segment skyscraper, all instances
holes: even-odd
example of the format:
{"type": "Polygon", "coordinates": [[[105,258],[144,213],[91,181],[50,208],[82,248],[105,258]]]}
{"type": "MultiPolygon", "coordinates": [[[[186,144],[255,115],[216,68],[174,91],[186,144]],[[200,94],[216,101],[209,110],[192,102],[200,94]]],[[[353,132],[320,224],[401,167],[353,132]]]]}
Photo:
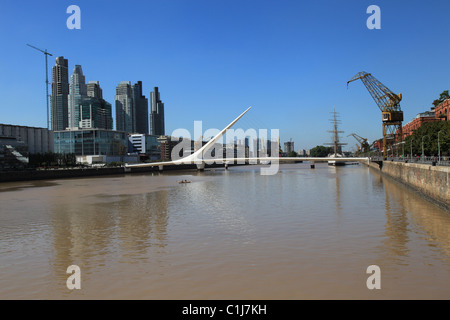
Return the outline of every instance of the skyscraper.
{"type": "Polygon", "coordinates": [[[85,129],[87,128],[108,129],[112,129],[112,125],[111,104],[103,99],[90,97],[83,99],[78,108],[80,117],[78,127],[85,129]]]}
{"type": "Polygon", "coordinates": [[[165,135],[164,114],[164,103],[162,103],[158,89],[158,87],[155,87],[153,92],[151,92],[151,102],[150,125],[150,135],[165,135]]]}
{"type": "Polygon", "coordinates": [[[290,141],[284,143],[284,145],[285,153],[289,154],[290,152],[294,151],[294,143],[291,138],[290,141]]]}
{"type": "Polygon", "coordinates": [[[135,121],[135,133],[147,134],[149,133],[148,114],[148,100],[143,94],[142,85],[142,81],[139,81],[133,85],[132,88],[133,101],[135,121]]]}
{"type": "Polygon", "coordinates": [[[116,88],[115,102],[116,120],[116,130],[131,133],[135,132],[135,117],[133,103],[133,97],[132,93],[131,84],[129,81],[122,81],[116,88]]]}
{"type": "Polygon", "coordinates": [[[99,84],[99,81],[89,81],[87,85],[87,96],[90,97],[101,99],[103,99],[102,90],[99,84]]]}
{"type": "Polygon", "coordinates": [[[64,130],[69,126],[68,119],[68,98],[69,90],[68,67],[68,60],[62,56],[56,58],[56,63],[52,70],[52,84],[51,107],[51,115],[52,131],[64,130]]]}
{"type": "Polygon", "coordinates": [[[89,81],[87,85],[87,98],[83,99],[79,107],[80,113],[79,127],[84,128],[92,128],[109,129],[113,129],[112,109],[111,104],[103,99],[102,90],[100,86],[99,81],[89,81]]]}
{"type": "Polygon", "coordinates": [[[78,127],[80,119],[79,106],[83,100],[87,97],[87,88],[85,80],[82,69],[80,65],[75,65],[72,75],[70,79],[69,89],[68,104],[68,123],[71,128],[78,127]]]}

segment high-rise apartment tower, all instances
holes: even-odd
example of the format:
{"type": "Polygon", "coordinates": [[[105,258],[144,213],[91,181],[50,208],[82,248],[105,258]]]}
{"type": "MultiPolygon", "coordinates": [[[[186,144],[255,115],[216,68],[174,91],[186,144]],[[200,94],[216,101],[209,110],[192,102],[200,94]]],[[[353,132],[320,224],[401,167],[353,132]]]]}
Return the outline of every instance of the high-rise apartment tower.
{"type": "Polygon", "coordinates": [[[61,56],[56,58],[56,63],[52,70],[52,83],[51,106],[51,115],[52,131],[64,130],[69,126],[68,119],[68,99],[69,89],[68,66],[68,60],[61,56]]]}
{"type": "Polygon", "coordinates": [[[151,102],[150,125],[150,135],[165,135],[164,114],[164,105],[160,98],[160,93],[157,86],[155,87],[153,92],[151,92],[151,102]]]}

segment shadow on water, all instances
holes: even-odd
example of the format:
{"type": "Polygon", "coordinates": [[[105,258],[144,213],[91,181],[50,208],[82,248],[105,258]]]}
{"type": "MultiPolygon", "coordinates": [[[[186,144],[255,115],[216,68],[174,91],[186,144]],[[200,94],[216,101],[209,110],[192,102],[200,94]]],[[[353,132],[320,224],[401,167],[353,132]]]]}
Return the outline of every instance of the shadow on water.
{"type": "Polygon", "coordinates": [[[25,183],[21,182],[13,182],[0,184],[0,192],[11,192],[23,190],[28,188],[45,187],[50,187],[54,186],[59,185],[59,184],[53,181],[30,181],[25,183]]]}

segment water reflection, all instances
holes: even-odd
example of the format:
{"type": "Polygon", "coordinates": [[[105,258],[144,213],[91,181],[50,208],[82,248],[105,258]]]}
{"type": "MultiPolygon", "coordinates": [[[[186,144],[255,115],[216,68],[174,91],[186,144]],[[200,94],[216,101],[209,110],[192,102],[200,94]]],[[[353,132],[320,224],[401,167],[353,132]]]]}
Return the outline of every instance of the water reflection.
{"type": "Polygon", "coordinates": [[[395,234],[392,241],[395,242],[397,247],[403,248],[403,250],[397,250],[396,253],[407,253],[408,233],[414,232],[421,235],[421,238],[427,241],[430,248],[438,248],[444,252],[444,259],[448,262],[450,258],[450,214],[441,209],[436,205],[430,208],[430,203],[414,191],[410,190],[396,182],[386,178],[381,177],[382,182],[386,191],[386,206],[395,207],[395,211],[391,213],[386,229],[391,230],[391,234],[395,234]]]}
{"type": "MultiPolygon", "coordinates": [[[[144,262],[151,258],[151,251],[155,246],[159,251],[167,245],[167,235],[168,217],[167,213],[168,201],[168,190],[162,190],[157,192],[128,195],[96,195],[83,199],[69,198],[69,201],[55,202],[51,208],[54,255],[54,274],[59,276],[60,281],[66,280],[65,270],[68,265],[76,264],[87,274],[96,269],[103,267],[115,259],[121,262],[131,263],[144,262]]],[[[69,190],[60,188],[54,196],[63,198],[69,190]]]]}
{"type": "Polygon", "coordinates": [[[29,183],[9,184],[0,195],[0,268],[3,275],[0,285],[0,298],[89,298],[198,299],[214,298],[221,299],[374,298],[381,297],[365,289],[365,271],[368,265],[377,264],[383,269],[384,298],[450,298],[448,283],[450,268],[450,215],[402,186],[363,166],[330,167],[323,163],[311,171],[308,164],[290,164],[281,166],[281,172],[273,176],[260,176],[259,167],[237,167],[200,172],[170,172],[136,175],[53,181],[46,185],[31,187],[29,183]],[[81,267],[84,287],[80,292],[69,292],[65,285],[67,267],[73,263],[81,267]],[[178,184],[183,179],[192,180],[190,184],[178,184]],[[420,285],[421,291],[413,290],[420,285]]]}
{"type": "Polygon", "coordinates": [[[398,202],[391,201],[391,197],[393,197],[392,190],[389,185],[390,181],[387,182],[381,177],[385,193],[385,202],[386,220],[385,231],[386,239],[384,244],[388,251],[390,258],[398,260],[398,263],[402,263],[402,257],[407,256],[409,252],[408,246],[407,245],[409,241],[409,235],[407,214],[408,212],[403,205],[399,205],[398,202]]]}

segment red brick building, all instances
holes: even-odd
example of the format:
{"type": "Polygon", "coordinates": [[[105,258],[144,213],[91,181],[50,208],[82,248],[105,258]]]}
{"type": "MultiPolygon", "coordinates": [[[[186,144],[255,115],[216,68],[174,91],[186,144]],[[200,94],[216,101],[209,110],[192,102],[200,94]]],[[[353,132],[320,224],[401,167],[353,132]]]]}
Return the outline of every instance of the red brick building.
{"type": "Polygon", "coordinates": [[[435,117],[441,120],[448,121],[450,120],[450,99],[446,99],[435,108],[435,117]]]}
{"type": "Polygon", "coordinates": [[[411,121],[402,127],[403,139],[413,134],[413,131],[419,128],[423,123],[430,122],[440,121],[440,119],[436,118],[435,113],[435,112],[431,111],[425,111],[427,112],[420,113],[411,121]]]}
{"type": "Polygon", "coordinates": [[[376,150],[381,151],[383,150],[383,139],[378,139],[380,140],[376,140],[373,144],[373,146],[376,150]]]}

